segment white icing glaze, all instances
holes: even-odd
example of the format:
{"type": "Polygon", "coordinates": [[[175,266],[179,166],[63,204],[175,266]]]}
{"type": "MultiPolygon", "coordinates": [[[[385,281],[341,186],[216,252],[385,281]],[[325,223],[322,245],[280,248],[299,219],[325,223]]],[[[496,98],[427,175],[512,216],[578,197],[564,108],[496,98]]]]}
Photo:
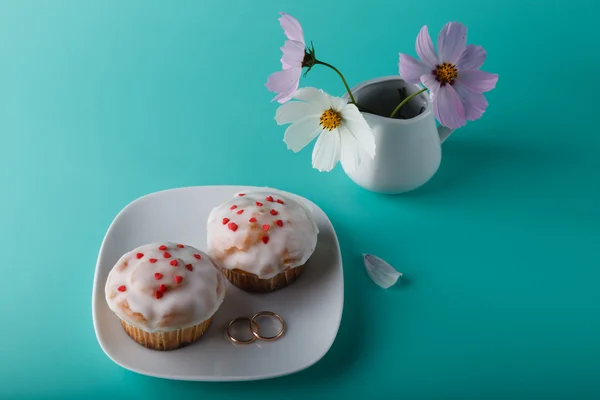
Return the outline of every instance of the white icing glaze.
{"type": "Polygon", "coordinates": [[[306,206],[284,194],[266,189],[262,189],[238,194],[212,210],[207,220],[207,252],[220,267],[231,270],[236,269],[257,275],[260,279],[268,279],[287,269],[303,265],[313,253],[317,242],[318,228],[310,210],[306,206]],[[232,222],[238,226],[235,231],[228,226],[232,222]],[[268,243],[263,243],[263,237],[268,237],[268,243]],[[263,225],[269,225],[268,230],[263,230],[263,225]],[[250,222],[250,218],[256,218],[256,222],[250,222]],[[274,201],[266,200],[270,195],[274,201]],[[277,221],[281,221],[282,226],[277,225],[277,221]],[[224,222],[224,217],[229,220],[224,222]]]}
{"type": "Polygon", "coordinates": [[[123,255],[110,272],[105,287],[105,296],[110,309],[120,318],[130,324],[148,332],[169,331],[181,329],[199,324],[208,319],[217,311],[224,299],[226,285],[226,281],[222,274],[214,265],[207,254],[187,245],[180,249],[176,243],[164,242],[143,245],[123,255]],[[160,284],[166,285],[166,291],[162,292],[162,297],[158,298],[156,292],[160,290],[160,284]],[[125,291],[118,291],[121,286],[125,286],[125,291]],[[160,250],[162,245],[166,246],[166,250],[160,250]],[[143,255],[138,259],[138,253],[143,255]],[[194,255],[200,255],[200,260],[194,255]],[[190,264],[192,270],[187,269],[190,264]],[[154,274],[163,274],[161,277],[154,274]],[[177,265],[172,265],[175,261],[177,265]]]}

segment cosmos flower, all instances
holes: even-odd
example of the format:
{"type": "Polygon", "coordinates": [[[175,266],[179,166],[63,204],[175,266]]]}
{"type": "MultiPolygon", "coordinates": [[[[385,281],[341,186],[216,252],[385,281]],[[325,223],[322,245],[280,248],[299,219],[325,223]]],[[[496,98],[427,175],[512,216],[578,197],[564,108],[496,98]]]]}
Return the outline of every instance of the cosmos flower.
{"type": "Polygon", "coordinates": [[[434,114],[441,124],[450,128],[458,128],[466,124],[467,120],[472,121],[480,118],[486,110],[488,103],[483,93],[494,89],[499,75],[479,70],[486,58],[486,51],[480,46],[466,45],[467,28],[462,24],[455,22],[448,22],[439,33],[437,46],[438,54],[434,49],[433,44],[428,32],[427,25],[422,27],[416,41],[416,51],[419,56],[420,60],[414,58],[406,54],[400,53],[399,69],[401,77],[408,83],[413,84],[421,83],[429,90],[434,114]]]}
{"type": "Polygon", "coordinates": [[[280,106],[277,110],[275,120],[279,125],[292,124],[285,130],[284,141],[290,150],[297,152],[302,149],[318,136],[312,155],[312,164],[315,169],[327,172],[332,170],[340,161],[345,172],[349,173],[357,169],[365,157],[373,158],[375,154],[375,143],[373,134],[370,127],[356,106],[339,97],[335,97],[315,88],[308,87],[299,89],[292,97],[300,101],[289,102],[280,106]]]}
{"type": "Polygon", "coordinates": [[[302,27],[294,17],[282,12],[279,20],[285,34],[288,39],[281,48],[283,54],[281,59],[282,69],[270,75],[265,85],[269,91],[278,93],[272,100],[276,100],[280,103],[284,103],[291,99],[294,93],[298,90],[300,78],[304,67],[312,67],[311,63],[313,52],[307,52],[302,27]]]}

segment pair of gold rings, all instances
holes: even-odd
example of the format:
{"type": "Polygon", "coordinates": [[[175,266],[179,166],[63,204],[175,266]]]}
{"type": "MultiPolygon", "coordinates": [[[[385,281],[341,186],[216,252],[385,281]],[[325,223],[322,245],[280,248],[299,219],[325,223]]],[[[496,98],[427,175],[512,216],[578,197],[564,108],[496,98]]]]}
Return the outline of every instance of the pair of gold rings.
{"type": "Polygon", "coordinates": [[[276,313],[269,311],[262,311],[257,313],[250,318],[246,317],[239,317],[232,320],[227,327],[227,336],[233,343],[240,344],[248,344],[252,343],[258,339],[265,341],[274,341],[281,337],[284,333],[286,326],[283,318],[276,313]],[[281,326],[280,330],[276,335],[267,337],[260,335],[260,327],[256,320],[256,319],[262,316],[270,316],[275,318],[280,321],[281,326]],[[235,338],[231,333],[231,329],[234,324],[242,321],[248,321],[248,326],[253,336],[249,339],[243,340],[235,338]]]}

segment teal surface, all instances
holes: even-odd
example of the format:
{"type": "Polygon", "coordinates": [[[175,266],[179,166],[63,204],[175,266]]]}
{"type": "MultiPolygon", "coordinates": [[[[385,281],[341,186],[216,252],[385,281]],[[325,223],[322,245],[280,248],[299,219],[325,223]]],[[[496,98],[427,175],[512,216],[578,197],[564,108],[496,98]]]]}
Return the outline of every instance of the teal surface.
{"type": "MultiPolygon", "coordinates": [[[[1,297],[0,398],[129,398],[134,399],[175,398],[378,398],[433,399],[600,398],[600,168],[598,123],[599,7],[593,0],[401,1],[121,1],[57,1],[8,0],[0,2],[0,190],[1,297]],[[329,215],[339,235],[343,255],[346,291],[343,321],[334,347],[318,364],[298,374],[263,382],[221,383],[178,382],[145,377],[122,369],[107,358],[96,341],[91,318],[91,297],[94,268],[101,241],[112,219],[126,204],[147,193],[170,188],[211,184],[268,185],[309,197],[329,215]],[[424,23],[435,36],[446,21],[459,20],[469,27],[468,43],[484,45],[489,55],[483,69],[500,74],[497,89],[487,95],[490,105],[483,118],[456,132],[443,146],[443,160],[438,174],[423,188],[402,196],[375,195],[356,186],[339,167],[327,174],[310,168],[311,147],[295,155],[282,143],[284,128],[275,125],[273,96],[263,86],[269,74],[278,69],[283,35],[276,18],[282,10],[299,18],[319,57],[339,67],[352,85],[371,78],[397,73],[398,52],[414,53],[415,37],[424,23]],[[386,291],[375,286],[364,272],[361,255],[364,251],[381,256],[405,273],[406,281],[386,291]]],[[[331,71],[316,67],[302,83],[342,95],[342,84],[331,71]]]]}

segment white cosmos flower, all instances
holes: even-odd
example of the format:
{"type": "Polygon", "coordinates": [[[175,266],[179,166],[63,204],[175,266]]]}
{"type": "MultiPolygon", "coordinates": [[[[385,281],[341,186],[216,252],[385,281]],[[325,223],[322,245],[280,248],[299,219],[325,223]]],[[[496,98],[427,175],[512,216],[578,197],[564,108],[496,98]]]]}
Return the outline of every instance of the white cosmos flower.
{"type": "Polygon", "coordinates": [[[290,150],[298,152],[319,135],[312,154],[312,163],[314,168],[320,171],[331,171],[340,160],[344,170],[348,173],[354,171],[365,157],[373,158],[375,154],[375,141],[371,129],[355,105],[349,103],[342,98],[332,96],[316,88],[308,87],[297,90],[292,99],[302,100],[284,103],[277,110],[275,120],[280,125],[292,123],[286,130],[284,136],[284,141],[290,150]]]}

